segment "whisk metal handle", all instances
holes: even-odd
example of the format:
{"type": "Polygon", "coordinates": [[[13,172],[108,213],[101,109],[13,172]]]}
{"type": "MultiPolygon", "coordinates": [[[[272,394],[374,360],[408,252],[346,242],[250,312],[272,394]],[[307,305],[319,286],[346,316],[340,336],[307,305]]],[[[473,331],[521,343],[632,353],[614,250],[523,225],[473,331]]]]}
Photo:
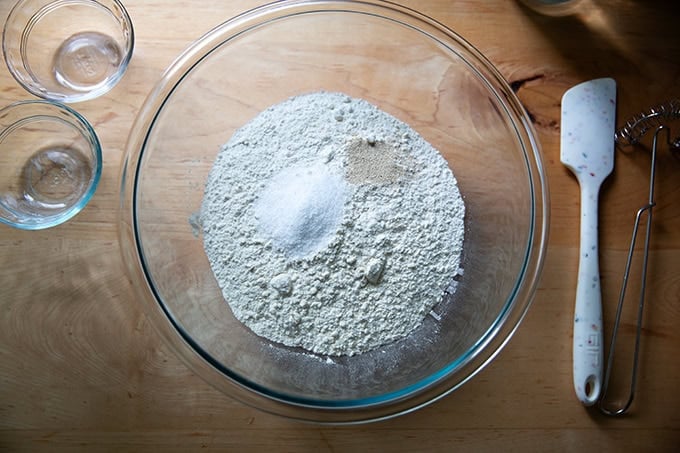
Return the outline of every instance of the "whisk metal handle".
{"type": "Polygon", "coordinates": [[[636,385],[642,327],[642,320],[645,297],[648,262],[652,222],[652,210],[655,205],[654,194],[658,141],[660,133],[665,130],[667,135],[667,141],[670,145],[670,133],[668,128],[662,125],[658,127],[654,134],[651,155],[651,164],[649,184],[648,203],[637,211],[619,298],[610,344],[607,365],[603,382],[601,399],[598,404],[600,411],[607,415],[618,416],[625,414],[632,404],[634,398],[636,385]],[[638,304],[635,340],[629,391],[624,403],[618,407],[608,403],[606,398],[610,380],[613,372],[613,366],[622,309],[625,298],[637,238],[642,216],[647,213],[646,223],[645,238],[642,255],[641,283],[638,304]]]}

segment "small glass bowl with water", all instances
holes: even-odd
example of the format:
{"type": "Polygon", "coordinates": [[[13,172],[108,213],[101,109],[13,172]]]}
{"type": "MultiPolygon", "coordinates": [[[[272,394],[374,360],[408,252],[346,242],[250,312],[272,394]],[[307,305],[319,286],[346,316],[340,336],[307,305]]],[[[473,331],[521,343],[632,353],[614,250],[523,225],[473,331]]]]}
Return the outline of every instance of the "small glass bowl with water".
{"type": "Polygon", "coordinates": [[[65,103],[77,102],[95,98],[110,90],[122,77],[132,56],[134,44],[134,34],[131,19],[122,4],[117,0],[20,0],[10,12],[5,25],[2,42],[4,57],[11,74],[26,90],[39,97],[65,103]]]}
{"type": "Polygon", "coordinates": [[[36,100],[16,102],[0,110],[0,222],[19,229],[32,230],[44,229],[63,223],[78,213],[87,203],[94,193],[101,175],[102,156],[100,143],[94,131],[85,118],[67,106],[49,101],[36,100]]]}

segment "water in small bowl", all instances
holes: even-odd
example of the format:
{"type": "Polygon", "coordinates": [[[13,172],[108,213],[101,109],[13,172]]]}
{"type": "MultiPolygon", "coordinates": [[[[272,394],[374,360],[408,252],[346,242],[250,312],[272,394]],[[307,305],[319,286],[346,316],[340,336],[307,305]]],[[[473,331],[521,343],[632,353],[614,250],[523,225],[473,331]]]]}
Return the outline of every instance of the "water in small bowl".
{"type": "Polygon", "coordinates": [[[114,38],[99,32],[90,31],[78,33],[71,36],[64,41],[55,54],[53,64],[55,77],[58,83],[69,89],[76,91],[89,91],[103,85],[118,71],[123,55],[123,51],[114,38]]]}
{"type": "Polygon", "coordinates": [[[44,101],[27,101],[14,104],[0,111],[0,222],[22,229],[38,229],[50,227],[66,221],[82,209],[94,192],[101,172],[101,152],[98,140],[92,129],[80,115],[64,106],[44,101]]]}
{"type": "Polygon", "coordinates": [[[42,98],[67,103],[91,99],[107,92],[121,79],[131,58],[134,44],[134,34],[131,20],[123,6],[118,0],[19,0],[8,16],[3,34],[3,50],[6,63],[11,73],[20,84],[31,93],[42,98]]]}
{"type": "MultiPolygon", "coordinates": [[[[19,210],[36,214],[49,213],[72,206],[86,191],[88,182],[92,176],[92,170],[86,157],[77,149],[60,146],[56,148],[49,148],[37,151],[34,155],[30,157],[23,169],[20,180],[20,199],[11,198],[11,203],[20,205],[19,210]]],[[[0,200],[1,202],[10,200],[0,200]]]]}

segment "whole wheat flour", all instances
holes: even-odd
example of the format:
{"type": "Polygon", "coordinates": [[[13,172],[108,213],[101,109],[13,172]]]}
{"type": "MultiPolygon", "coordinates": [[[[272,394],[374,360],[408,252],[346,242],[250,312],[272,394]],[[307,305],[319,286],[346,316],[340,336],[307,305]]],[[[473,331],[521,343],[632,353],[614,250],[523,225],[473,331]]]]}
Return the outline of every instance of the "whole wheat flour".
{"type": "Polygon", "coordinates": [[[464,234],[464,205],[454,177],[443,157],[410,127],[367,102],[338,93],[318,92],[295,97],[266,109],[239,130],[223,146],[208,177],[200,216],[205,250],[218,283],[235,316],[257,334],[272,341],[326,355],[356,355],[403,338],[419,326],[441,297],[459,268],[464,234]]]}

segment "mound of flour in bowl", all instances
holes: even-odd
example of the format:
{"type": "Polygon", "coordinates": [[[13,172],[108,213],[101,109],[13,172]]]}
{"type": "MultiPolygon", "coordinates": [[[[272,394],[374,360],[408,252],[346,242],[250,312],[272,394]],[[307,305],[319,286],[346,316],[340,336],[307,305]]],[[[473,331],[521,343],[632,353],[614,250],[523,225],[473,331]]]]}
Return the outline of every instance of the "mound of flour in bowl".
{"type": "Polygon", "coordinates": [[[236,318],[257,334],[272,341],[326,355],[356,355],[403,338],[416,329],[441,298],[459,269],[464,233],[464,205],[454,177],[443,157],[410,127],[367,102],[338,93],[320,92],[297,96],[266,109],[239,130],[222,147],[208,177],[200,216],[205,250],[218,283],[236,318]]]}

